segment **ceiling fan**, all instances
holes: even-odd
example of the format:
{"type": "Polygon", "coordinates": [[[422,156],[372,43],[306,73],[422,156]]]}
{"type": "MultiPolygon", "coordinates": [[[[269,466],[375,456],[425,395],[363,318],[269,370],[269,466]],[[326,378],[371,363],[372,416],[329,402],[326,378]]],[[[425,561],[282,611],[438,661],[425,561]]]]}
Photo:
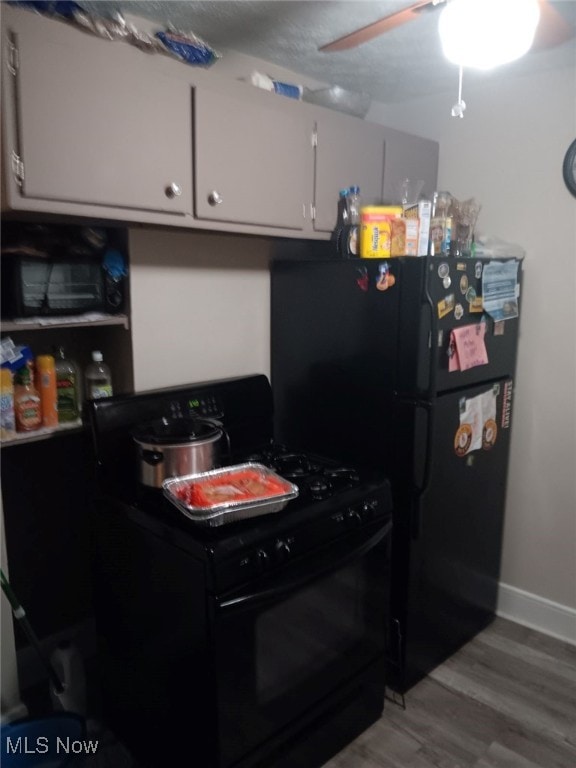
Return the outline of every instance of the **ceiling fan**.
{"type": "MultiPolygon", "coordinates": [[[[336,52],[350,49],[370,41],[383,34],[416,19],[424,13],[438,10],[446,6],[448,0],[421,0],[404,8],[320,47],[321,52],[336,52]]],[[[573,27],[548,0],[539,0],[540,12],[540,19],[532,47],[532,50],[554,47],[567,41],[575,35],[576,31],[573,27]]]]}

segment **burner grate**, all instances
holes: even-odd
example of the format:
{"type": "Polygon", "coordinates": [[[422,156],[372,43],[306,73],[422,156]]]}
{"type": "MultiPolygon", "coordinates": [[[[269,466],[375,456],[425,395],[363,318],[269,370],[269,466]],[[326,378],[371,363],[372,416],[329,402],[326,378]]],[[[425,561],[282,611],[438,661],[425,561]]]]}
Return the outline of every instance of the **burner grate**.
{"type": "Polygon", "coordinates": [[[298,485],[301,494],[307,496],[313,500],[322,500],[328,498],[342,490],[353,487],[360,483],[360,478],[357,471],[348,467],[344,467],[331,460],[301,452],[290,451],[284,445],[269,445],[246,457],[245,460],[261,463],[269,467],[286,479],[298,485]]]}

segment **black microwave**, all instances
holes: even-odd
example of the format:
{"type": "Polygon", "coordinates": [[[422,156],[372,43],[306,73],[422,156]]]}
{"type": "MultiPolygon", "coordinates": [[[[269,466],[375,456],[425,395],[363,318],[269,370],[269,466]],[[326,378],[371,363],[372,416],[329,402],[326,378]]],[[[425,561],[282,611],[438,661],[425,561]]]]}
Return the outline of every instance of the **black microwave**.
{"type": "Polygon", "coordinates": [[[114,314],[124,312],[126,300],[126,281],[125,270],[108,269],[102,256],[77,256],[66,258],[47,256],[34,256],[21,253],[2,253],[1,274],[2,318],[17,318],[79,314],[92,311],[114,314]]]}

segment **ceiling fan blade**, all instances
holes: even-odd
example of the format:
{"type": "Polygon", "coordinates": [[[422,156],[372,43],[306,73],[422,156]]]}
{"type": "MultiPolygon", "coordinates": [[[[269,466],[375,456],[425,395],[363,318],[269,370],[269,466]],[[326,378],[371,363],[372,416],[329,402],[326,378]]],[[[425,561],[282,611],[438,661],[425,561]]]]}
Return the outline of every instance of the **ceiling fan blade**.
{"type": "Polygon", "coordinates": [[[382,34],[406,23],[416,18],[421,11],[426,10],[428,5],[431,8],[444,4],[447,0],[421,0],[402,10],[393,13],[362,28],[357,30],[319,48],[320,52],[332,52],[346,50],[352,48],[369,41],[382,34]]]}
{"type": "Polygon", "coordinates": [[[562,15],[548,0],[539,0],[540,10],[540,18],[531,50],[536,51],[551,48],[562,44],[573,38],[576,34],[576,30],[572,24],[566,19],[562,15]]]}

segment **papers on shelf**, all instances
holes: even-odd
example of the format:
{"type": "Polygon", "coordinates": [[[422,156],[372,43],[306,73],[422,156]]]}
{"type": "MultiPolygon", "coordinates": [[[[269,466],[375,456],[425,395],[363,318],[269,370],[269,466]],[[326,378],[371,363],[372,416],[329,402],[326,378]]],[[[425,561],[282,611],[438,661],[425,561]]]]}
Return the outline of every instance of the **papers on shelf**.
{"type": "Polygon", "coordinates": [[[60,326],[65,324],[86,323],[109,319],[111,315],[105,313],[94,312],[78,315],[45,317],[41,316],[25,318],[19,318],[11,321],[20,325],[36,325],[47,326],[56,325],[60,326]]]}

